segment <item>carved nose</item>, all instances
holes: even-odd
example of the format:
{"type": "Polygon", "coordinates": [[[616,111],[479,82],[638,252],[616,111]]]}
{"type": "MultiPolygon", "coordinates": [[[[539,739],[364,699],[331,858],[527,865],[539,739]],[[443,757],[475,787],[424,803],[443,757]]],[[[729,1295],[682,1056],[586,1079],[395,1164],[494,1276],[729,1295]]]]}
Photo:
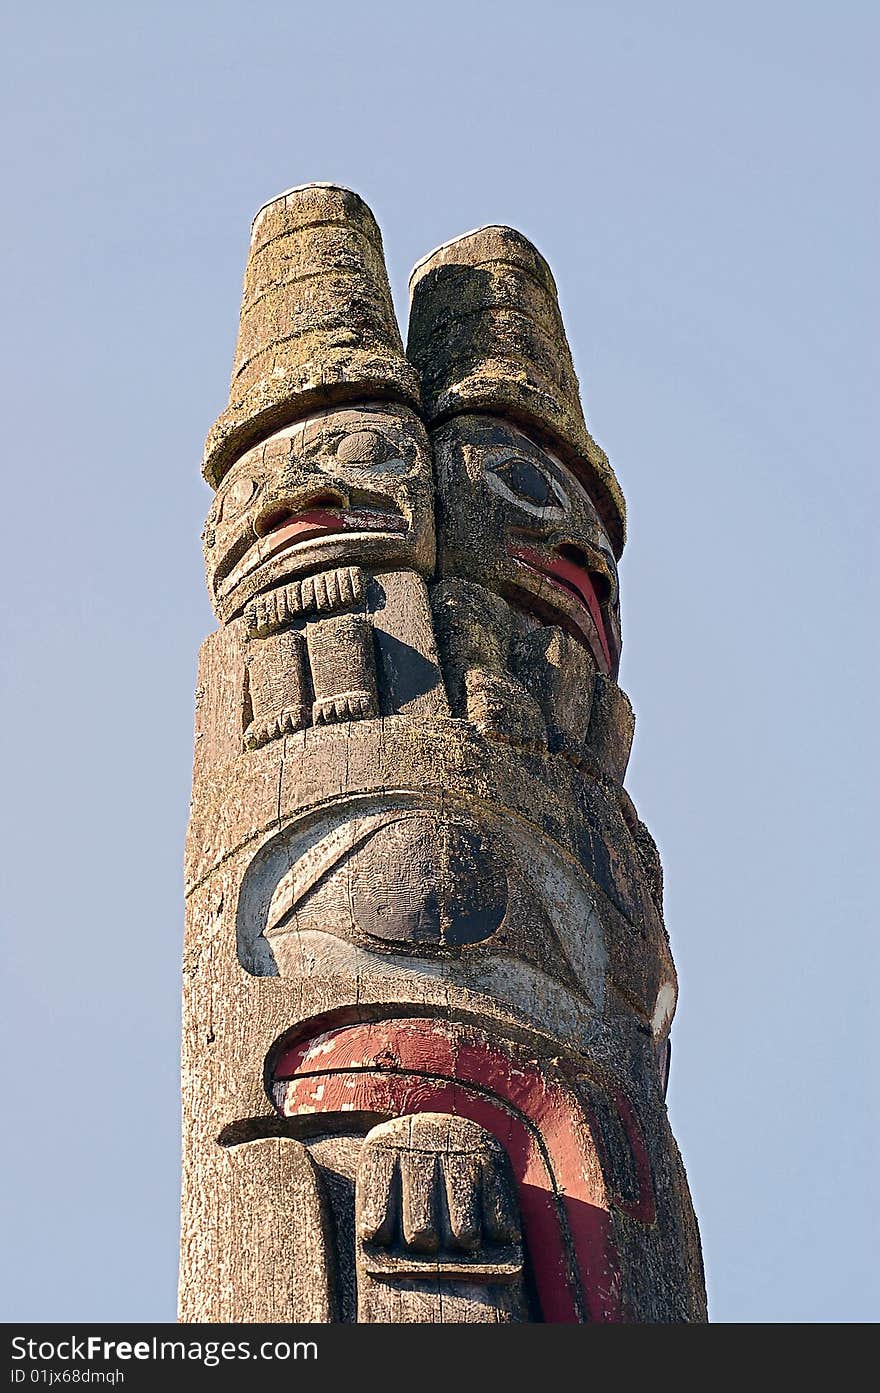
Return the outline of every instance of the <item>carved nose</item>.
{"type": "Polygon", "coordinates": [[[348,508],[348,499],[342,490],[323,486],[319,489],[311,488],[287,492],[266,502],[253,521],[253,529],[256,537],[262,537],[307,511],[340,509],[348,508]]]}

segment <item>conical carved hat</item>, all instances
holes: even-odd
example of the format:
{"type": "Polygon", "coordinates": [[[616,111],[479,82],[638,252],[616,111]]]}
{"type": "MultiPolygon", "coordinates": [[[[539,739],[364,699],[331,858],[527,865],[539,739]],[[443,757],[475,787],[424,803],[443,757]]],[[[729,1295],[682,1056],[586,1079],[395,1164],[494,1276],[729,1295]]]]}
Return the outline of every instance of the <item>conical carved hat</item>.
{"type": "Polygon", "coordinates": [[[618,557],[625,541],[625,501],[607,457],[586,429],[577,381],[559,307],[555,282],[545,259],[523,235],[508,227],[488,226],[447,242],[417,264],[410,281],[411,305],[407,354],[420,373],[426,419],[430,426],[461,412],[478,411],[508,415],[539,434],[565,458],[567,464],[580,476],[598,507],[618,557]]]}
{"type": "Polygon", "coordinates": [[[235,459],[265,436],[313,410],[355,399],[391,398],[420,408],[418,374],[405,358],[390,293],[379,227],[367,205],[353,191],[330,184],[310,184],[288,191],[265,205],[255,217],[246,269],[239,329],[228,406],[207,436],[203,473],[215,488],[235,459]]]}

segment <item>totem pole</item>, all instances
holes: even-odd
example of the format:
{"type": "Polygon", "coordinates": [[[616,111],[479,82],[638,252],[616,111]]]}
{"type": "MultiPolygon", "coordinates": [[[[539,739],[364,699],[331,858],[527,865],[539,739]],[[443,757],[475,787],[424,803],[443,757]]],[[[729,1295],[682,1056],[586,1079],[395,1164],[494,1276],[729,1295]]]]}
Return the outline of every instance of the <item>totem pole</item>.
{"type": "Polygon", "coordinates": [[[401,348],[376,221],[357,195],[333,185],[305,185],[267,204],[254,221],[229,405],[209,435],[203,473],[216,493],[204,534],[208,589],[221,626],[201,647],[187,868],[183,1067],[184,1161],[180,1319],[187,1321],[360,1322],[674,1322],[706,1319],[698,1230],[663,1097],[677,984],[662,917],[662,874],[655,846],[622,786],[633,732],[632,708],[616,682],[620,645],[617,563],[624,543],[624,501],[609,462],[587,432],[551,272],[531,243],[510,228],[488,227],[443,245],[415,269],[407,355],[401,348]]]}

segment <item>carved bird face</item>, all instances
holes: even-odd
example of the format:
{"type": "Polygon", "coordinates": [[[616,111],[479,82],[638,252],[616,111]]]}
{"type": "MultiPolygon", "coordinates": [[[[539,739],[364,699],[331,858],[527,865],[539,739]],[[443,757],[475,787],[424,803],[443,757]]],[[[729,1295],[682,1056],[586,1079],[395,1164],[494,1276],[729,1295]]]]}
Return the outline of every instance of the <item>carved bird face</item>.
{"type": "Polygon", "coordinates": [[[428,574],[434,565],[433,491],[430,447],[424,426],[412,410],[395,404],[362,404],[316,413],[278,432],[237,460],[218,488],[203,535],[208,588],[215,611],[224,622],[231,618],[256,594],[286,580],[333,566],[359,564],[380,570],[398,566],[428,574]]]}
{"type": "Polygon", "coordinates": [[[433,432],[437,485],[438,573],[443,578],[457,576],[480,583],[543,622],[561,625],[590,648],[599,671],[616,674],[620,651],[619,593],[617,571],[612,545],[584,485],[560,459],[512,423],[491,415],[457,416],[433,432]]]}

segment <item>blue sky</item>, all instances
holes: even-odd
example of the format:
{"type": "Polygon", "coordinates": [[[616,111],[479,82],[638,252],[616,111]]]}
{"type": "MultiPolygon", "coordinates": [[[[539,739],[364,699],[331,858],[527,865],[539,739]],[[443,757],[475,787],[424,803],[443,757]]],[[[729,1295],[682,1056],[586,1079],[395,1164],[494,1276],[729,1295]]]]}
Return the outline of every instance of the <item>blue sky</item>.
{"type": "Polygon", "coordinates": [[[178,1195],[178,987],[196,647],[211,627],[198,539],[210,496],[198,473],[204,434],[225,403],[250,220],[262,202],[287,186],[325,179],[355,187],[379,218],[401,318],[410,266],[437,243],[484,222],[509,222],[535,241],[555,271],[590,427],[611,456],[629,501],[630,539],[623,561],[624,682],[639,718],[628,784],[664,855],[669,928],[682,987],[669,1102],[702,1226],[712,1318],[719,1321],[846,1321],[878,1318],[874,1181],[877,1166],[876,911],[870,872],[877,824],[875,478],[869,387],[876,379],[875,169],[877,10],[872,4],[745,0],[739,5],[449,0],[444,5],[156,2],[141,9],[86,0],[5,9],[3,240],[5,331],[0,344],[5,450],[4,752],[5,1182],[9,1243],[0,1310],[5,1320],[164,1320],[174,1318],[178,1195]]]}

